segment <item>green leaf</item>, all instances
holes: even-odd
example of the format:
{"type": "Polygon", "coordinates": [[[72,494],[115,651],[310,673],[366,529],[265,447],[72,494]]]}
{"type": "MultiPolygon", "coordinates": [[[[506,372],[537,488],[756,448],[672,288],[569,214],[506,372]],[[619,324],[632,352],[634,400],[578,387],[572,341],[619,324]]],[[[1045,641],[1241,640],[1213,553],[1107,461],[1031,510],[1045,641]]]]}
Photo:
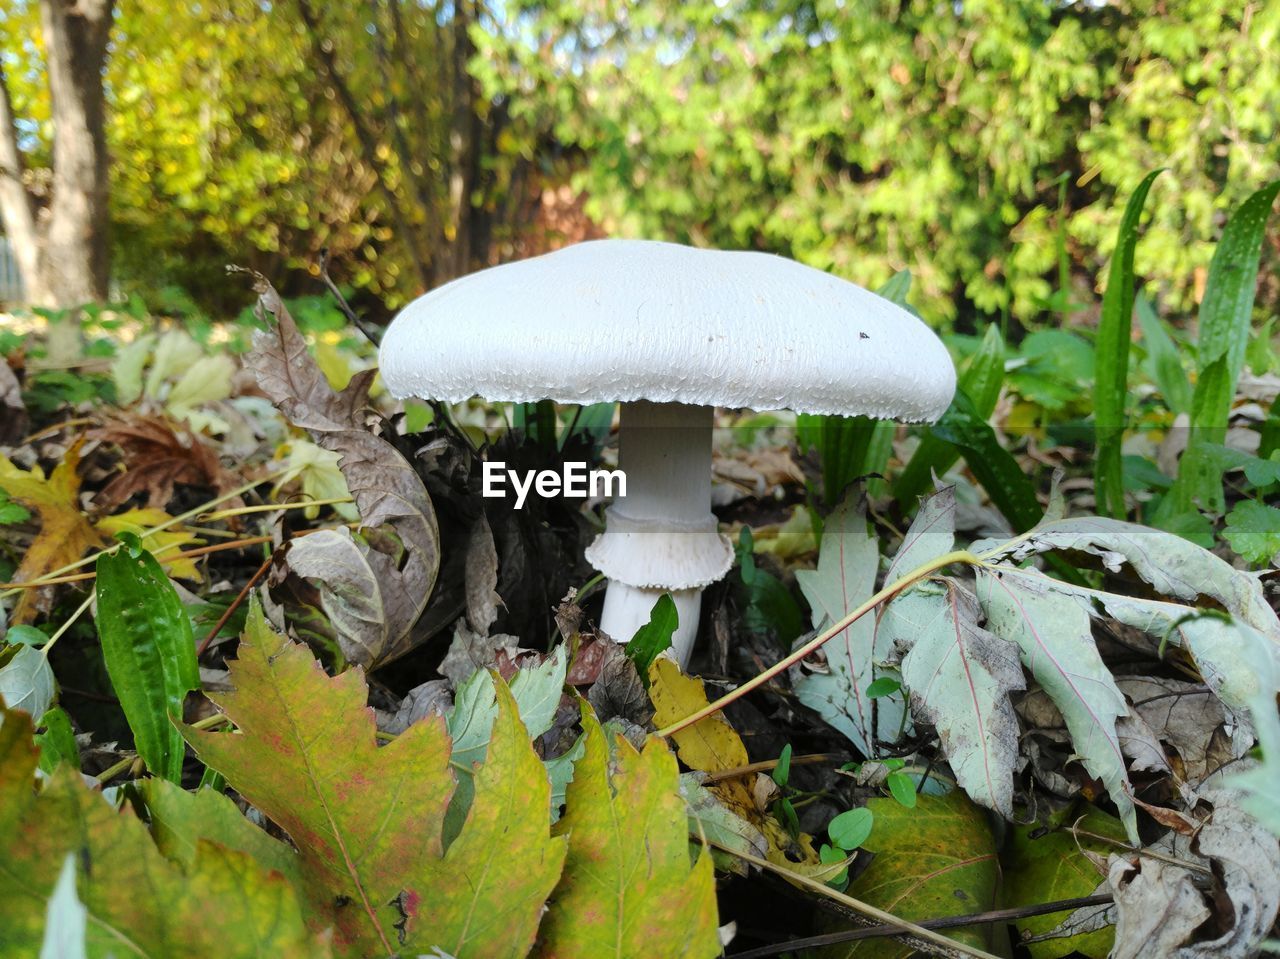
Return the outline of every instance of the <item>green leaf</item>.
{"type": "Polygon", "coordinates": [[[31,515],[29,511],[20,504],[12,501],[5,490],[0,489],[0,525],[10,525],[25,522],[30,519],[31,515]]]}
{"type": "MultiPolygon", "coordinates": [[[[1021,825],[1013,828],[1003,856],[1005,905],[1014,908],[1092,895],[1106,876],[1084,853],[1091,852],[1105,858],[1117,850],[1116,844],[1086,834],[1126,841],[1124,826],[1118,819],[1090,806],[1083,816],[1069,815],[1066,825],[1052,830],[1038,824],[1021,825]]],[[[1109,926],[1090,933],[1044,940],[1025,944],[1033,959],[1060,959],[1078,952],[1091,959],[1104,959],[1110,951],[1114,938],[1114,927],[1109,926]]],[[[1023,936],[1043,935],[1056,928],[1064,917],[1062,913],[1018,919],[1015,924],[1023,936]]]]}
{"type": "Polygon", "coordinates": [[[1176,414],[1190,411],[1191,406],[1192,386],[1183,365],[1183,353],[1168,332],[1165,324],[1156,313],[1149,300],[1139,292],[1136,298],[1136,313],[1142,333],[1142,342],[1147,354],[1144,364],[1145,371],[1160,391],[1169,410],[1176,414]]]}
{"type": "Polygon", "coordinates": [[[0,705],[12,710],[21,710],[33,716],[41,716],[47,711],[55,695],[55,683],[53,673],[43,652],[31,646],[22,645],[0,672],[0,705]]]}
{"type": "Polygon", "coordinates": [[[486,763],[475,772],[475,796],[459,837],[449,845],[444,857],[426,862],[419,873],[405,876],[407,891],[401,901],[408,917],[406,954],[425,953],[436,947],[449,955],[523,958],[532,947],[546,901],[560,878],[568,846],[562,837],[551,838],[548,819],[543,813],[549,806],[551,786],[518,715],[516,699],[501,681],[495,685],[497,706],[486,763]]]}
{"type": "Polygon", "coordinates": [[[70,719],[65,711],[60,707],[54,707],[44,713],[37,724],[43,729],[35,735],[35,741],[40,750],[39,768],[46,773],[51,773],[61,764],[66,763],[76,770],[80,770],[80,754],[70,719]]]}
{"type": "Polygon", "coordinates": [[[899,692],[902,688],[902,684],[896,679],[892,677],[881,677],[872,682],[867,688],[867,695],[870,700],[892,695],[899,692]]]}
{"type": "Polygon", "coordinates": [[[1272,565],[1280,551],[1280,509],[1250,500],[1245,500],[1236,504],[1226,517],[1226,526],[1223,535],[1231,548],[1248,562],[1255,565],[1272,565]]]}
{"type": "Polygon", "coordinates": [[[16,625],[9,628],[4,634],[3,638],[5,642],[15,645],[26,645],[40,648],[50,639],[49,635],[33,626],[23,625],[16,625]]]}
{"type": "Polygon", "coordinates": [[[656,657],[671,647],[672,637],[678,626],[678,613],[674,602],[669,594],[664,593],[654,605],[649,622],[640,628],[629,642],[623,645],[623,650],[627,657],[635,664],[637,672],[647,688],[649,666],[656,657]]]}
{"type": "Polygon", "coordinates": [[[1139,220],[1151,185],[1162,169],[1148,173],[1131,195],[1120,223],[1112,259],[1095,342],[1095,421],[1097,428],[1097,449],[1094,475],[1099,511],[1120,518],[1126,515],[1123,484],[1121,443],[1125,427],[1128,390],[1128,372],[1134,297],[1133,259],[1138,237],[1139,220]]]}
{"type": "Polygon", "coordinates": [[[771,774],[773,781],[780,787],[786,787],[789,781],[792,752],[791,744],[787,742],[784,746],[780,754],[779,759],[771,774]]]}
{"type": "Polygon", "coordinates": [[[934,434],[952,444],[962,452],[968,466],[992,500],[1018,532],[1030,529],[1039,521],[1042,512],[1033,483],[1021,466],[1002,446],[994,432],[966,394],[958,390],[952,404],[932,429],[934,434]]]}
{"type": "Polygon", "coordinates": [[[1280,179],[1258,190],[1241,204],[1228,221],[1212,258],[1199,313],[1198,376],[1192,402],[1191,417],[1192,443],[1184,454],[1177,482],[1166,500],[1169,514],[1185,511],[1197,505],[1212,512],[1223,512],[1222,479],[1202,462],[1199,443],[1223,443],[1227,422],[1252,329],[1252,316],[1261,248],[1267,222],[1280,186],[1280,179]]]}
{"type": "Polygon", "coordinates": [[[803,630],[803,621],[799,606],[789,591],[776,577],[756,566],[753,549],[753,538],[750,528],[743,525],[735,551],[740,571],[741,616],[744,627],[754,633],[773,633],[788,647],[803,630]]]}
{"type": "Polygon", "coordinates": [[[181,720],[186,693],[201,688],[191,623],[164,571],[149,552],[139,549],[134,556],[125,549],[99,555],[96,566],[97,625],[104,658],[113,687],[133,733],[137,751],[152,772],[174,782],[181,782],[184,751],[183,738],[170,719],[181,720]]]}
{"type": "MultiPolygon", "coordinates": [[[[878,638],[874,617],[866,615],[834,637],[824,646],[828,671],[804,675],[795,685],[798,698],[851,740],[865,757],[874,757],[879,751],[875,742],[895,742],[903,723],[906,707],[902,695],[883,696],[873,703],[866,690],[882,673],[897,678],[896,671],[881,665],[893,649],[889,640],[878,638]]],[[[863,505],[853,492],[826,520],[817,569],[797,571],[796,578],[810,606],[813,628],[821,630],[842,619],[873,594],[879,558],[878,542],[869,534],[863,505]]]]}
{"type": "Polygon", "coordinates": [[[280,637],[267,625],[260,607],[254,603],[229,676],[234,690],[209,696],[240,729],[237,734],[182,729],[202,761],[222,774],[233,788],[285,831],[300,852],[304,894],[316,919],[335,925],[335,945],[365,953],[395,951],[397,911],[391,904],[408,876],[420,874],[426,861],[442,853],[441,828],[453,787],[448,765],[451,748],[441,718],[420,720],[386,746],[377,746],[373,713],[367,707],[367,689],[358,669],[330,679],[305,647],[280,637]]]}
{"type": "Polygon", "coordinates": [[[1280,395],[1278,395],[1270,407],[1266,418],[1261,427],[1258,454],[1259,458],[1270,459],[1280,448],[1280,395]]]}
{"type": "Polygon", "coordinates": [[[1018,577],[983,570],[978,573],[977,595],[991,632],[1018,645],[1022,660],[1064,716],[1077,756],[1091,775],[1101,780],[1120,813],[1132,840],[1137,843],[1137,819],[1115,723],[1130,713],[1127,704],[1100,655],[1092,637],[1089,612],[1077,598],[1050,591],[1018,577]]]}
{"type": "Polygon", "coordinates": [[[0,955],[33,956],[40,947],[46,912],[68,852],[77,862],[76,892],[87,911],[87,952],[89,956],[149,959],[215,955],[229,959],[319,959],[331,953],[306,930],[298,898],[286,879],[254,863],[248,856],[209,842],[198,842],[187,867],[163,857],[128,804],[120,811],[84,784],[79,771],[64,767],[55,772],[38,795],[32,785],[37,754],[31,743],[31,723],[17,713],[6,713],[0,731],[0,849],[5,850],[5,866],[0,871],[0,955]]]}
{"type": "Polygon", "coordinates": [[[833,843],[848,853],[861,848],[872,832],[875,816],[869,808],[861,807],[841,813],[834,817],[828,825],[828,833],[833,843]]]}
{"type": "MultiPolygon", "coordinates": [[[[988,327],[978,348],[959,377],[958,386],[972,401],[976,415],[985,420],[992,415],[1004,383],[1005,373],[1005,345],[998,326],[993,324],[988,327]]],[[[960,450],[929,429],[923,434],[915,451],[894,484],[894,496],[903,508],[914,506],[916,500],[932,488],[935,476],[942,477],[960,459],[960,450]]]]}
{"type": "Polygon", "coordinates": [[[679,793],[676,759],[663,742],[651,736],[639,753],[621,735],[614,740],[613,776],[609,776],[610,748],[599,724],[585,707],[582,719],[587,746],[568,791],[568,811],[556,826],[557,834],[570,836],[563,877],[540,928],[534,957],[590,956],[596,959],[654,956],[710,959],[720,954],[713,868],[709,855],[701,854],[690,868],[686,809],[679,793]]]}
{"type": "MultiPolygon", "coordinates": [[[[931,919],[982,911],[993,907],[999,876],[995,842],[983,811],[957,790],[943,797],[921,796],[915,809],[907,809],[893,799],[872,798],[867,808],[874,813],[875,825],[863,848],[875,854],[868,867],[851,883],[847,894],[909,920],[931,919]]],[[[847,944],[831,954],[869,959],[904,959],[914,953],[913,947],[887,939],[847,944]]],[[[986,926],[946,932],[950,936],[977,947],[986,947],[986,926]]]]}
{"type": "Polygon", "coordinates": [[[917,805],[918,796],[915,784],[909,775],[899,772],[888,774],[886,781],[891,794],[901,805],[907,808],[913,808],[917,805]]]}

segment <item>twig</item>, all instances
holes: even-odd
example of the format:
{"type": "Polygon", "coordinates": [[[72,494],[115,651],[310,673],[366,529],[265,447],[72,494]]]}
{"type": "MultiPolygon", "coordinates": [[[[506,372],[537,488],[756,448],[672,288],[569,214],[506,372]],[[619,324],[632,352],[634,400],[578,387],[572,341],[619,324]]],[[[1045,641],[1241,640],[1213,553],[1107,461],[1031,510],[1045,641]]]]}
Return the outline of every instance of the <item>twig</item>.
{"type": "Polygon", "coordinates": [[[381,333],[375,328],[370,326],[360,317],[353,310],[339,288],[330,276],[328,268],[330,257],[330,250],[324,247],[321,251],[317,265],[319,274],[321,279],[330,293],[335,299],[340,310],[351,324],[352,324],[375,346],[379,345],[381,338],[381,333]]]}
{"type": "Polygon", "coordinates": [[[948,566],[957,563],[980,564],[981,560],[970,551],[960,550],[939,556],[883,588],[847,615],[809,642],[724,696],[671,725],[656,732],[659,737],[667,738],[716,713],[804,659],[849,628],[852,624],[882,603],[919,581],[948,566]]]}
{"type": "Polygon", "coordinates": [[[997,959],[991,953],[941,935],[919,924],[905,920],[860,900],[837,891],[816,879],[788,870],[769,861],[728,847],[705,837],[690,836],[695,839],[760,868],[772,872],[834,901],[853,911],[891,927],[895,931],[888,934],[897,937],[909,937],[911,946],[937,955],[950,956],[962,955],[982,959],[997,959]]]}
{"type": "MultiPolygon", "coordinates": [[[[925,929],[953,928],[1010,921],[1111,903],[1114,898],[1109,894],[1096,895],[1027,906],[922,921],[918,924],[925,929]]],[[[763,959],[789,952],[893,935],[900,930],[897,926],[884,924],[792,940],[733,954],[727,959],[763,959]]]]}
{"type": "MultiPolygon", "coordinates": [[[[231,542],[219,543],[180,552],[168,557],[160,558],[159,554],[169,547],[163,547],[154,553],[161,565],[170,565],[184,559],[193,559],[213,553],[244,548],[272,541],[272,536],[249,537],[231,542]]],[[[0,590],[18,590],[88,581],[97,575],[93,572],[51,578],[45,578],[23,582],[0,583],[0,590]]]]}
{"type": "Polygon", "coordinates": [[[244,601],[250,591],[270,567],[273,556],[269,556],[258,569],[240,591],[218,620],[209,633],[205,637],[197,649],[197,657],[203,654],[236,610],[244,601]]]}
{"type": "MultiPolygon", "coordinates": [[[[757,762],[734,768],[708,773],[704,783],[713,783],[748,775],[754,773],[768,771],[778,766],[779,759],[771,759],[757,762]]],[[[832,762],[841,762],[849,760],[850,756],[844,753],[822,753],[797,756],[793,756],[790,761],[791,766],[832,762]]]]}

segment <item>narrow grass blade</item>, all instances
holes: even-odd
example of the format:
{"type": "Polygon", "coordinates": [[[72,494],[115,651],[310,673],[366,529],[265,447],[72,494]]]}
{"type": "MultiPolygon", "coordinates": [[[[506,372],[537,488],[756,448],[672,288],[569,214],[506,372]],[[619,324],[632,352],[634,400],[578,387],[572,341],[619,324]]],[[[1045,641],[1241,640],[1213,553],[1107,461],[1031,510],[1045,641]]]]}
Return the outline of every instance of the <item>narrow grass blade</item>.
{"type": "Polygon", "coordinates": [[[1202,455],[1201,444],[1222,444],[1250,333],[1260,254],[1265,227],[1280,187],[1279,179],[1254,193],[1233,213],[1212,258],[1199,315],[1198,376],[1191,409],[1192,440],[1182,460],[1177,481],[1162,505],[1160,518],[1166,520],[1199,507],[1214,513],[1224,511],[1221,475],[1202,455]]]}
{"type": "MultiPolygon", "coordinates": [[[[992,324],[959,379],[959,387],[970,398],[978,415],[985,420],[992,415],[1004,383],[1005,343],[998,327],[992,324]]],[[[894,497],[904,509],[913,505],[920,496],[932,491],[932,478],[935,473],[940,476],[953,466],[960,456],[959,450],[929,430],[924,435],[907,465],[894,483],[894,497]]]]}
{"type": "Polygon", "coordinates": [[[1097,432],[1097,449],[1095,487],[1098,512],[1123,519],[1126,513],[1122,475],[1122,442],[1125,422],[1129,358],[1134,297],[1133,263],[1140,216],[1151,185],[1162,170],[1154,170],[1145,177],[1130,197],[1121,221],[1109,273],[1096,340],[1095,395],[1095,421],[1097,432]]]}

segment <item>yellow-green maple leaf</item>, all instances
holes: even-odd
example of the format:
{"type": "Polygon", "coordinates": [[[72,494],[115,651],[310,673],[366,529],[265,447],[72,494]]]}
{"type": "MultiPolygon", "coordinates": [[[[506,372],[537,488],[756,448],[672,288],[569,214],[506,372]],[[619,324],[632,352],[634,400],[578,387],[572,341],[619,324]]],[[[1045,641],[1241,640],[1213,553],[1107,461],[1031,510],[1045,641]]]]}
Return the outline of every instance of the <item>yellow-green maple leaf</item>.
{"type": "Polygon", "coordinates": [[[0,956],[36,955],[41,948],[48,902],[67,852],[77,861],[77,895],[88,912],[86,954],[93,959],[169,959],[180,956],[217,956],[227,959],[322,959],[330,954],[328,946],[307,930],[296,893],[283,877],[260,866],[248,855],[205,840],[197,841],[184,865],[170,861],[157,849],[146,828],[127,805],[119,812],[98,792],[85,785],[79,772],[64,766],[36,793],[34,772],[38,755],[30,719],[22,713],[4,712],[0,736],[0,956]]]}
{"type": "Polygon", "coordinates": [[[570,837],[564,875],[542,925],[534,955],[543,959],[649,959],[709,959],[720,954],[713,866],[706,852],[690,865],[685,802],[679,795],[676,759],[664,743],[653,736],[640,752],[619,735],[615,742],[616,771],[609,776],[609,748],[604,732],[589,710],[584,708],[585,750],[567,792],[567,812],[557,825],[557,831],[570,837]]]}

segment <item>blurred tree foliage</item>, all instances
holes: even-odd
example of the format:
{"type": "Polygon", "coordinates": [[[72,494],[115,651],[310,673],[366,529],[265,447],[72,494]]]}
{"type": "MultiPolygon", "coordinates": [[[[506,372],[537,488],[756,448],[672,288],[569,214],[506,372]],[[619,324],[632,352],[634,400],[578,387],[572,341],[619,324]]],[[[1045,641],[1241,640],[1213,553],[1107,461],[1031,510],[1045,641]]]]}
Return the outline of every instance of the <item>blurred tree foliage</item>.
{"type": "MultiPolygon", "coordinates": [[[[224,264],[235,261],[277,275],[282,267],[311,267],[323,248],[341,263],[334,273],[394,305],[411,294],[481,266],[523,234],[547,176],[555,182],[553,150],[532,151],[539,135],[513,125],[505,93],[486,95],[468,69],[485,12],[475,0],[365,0],[337,5],[311,0],[247,3],[238,0],[137,0],[119,5],[107,75],[116,278],[128,288],[174,286],[193,293],[206,305],[219,306],[224,264]]],[[[19,62],[15,112],[26,121],[27,152],[37,166],[53,135],[41,81],[41,37],[26,0],[0,0],[6,55],[19,62]]]]}
{"type": "Polygon", "coordinates": [[[1117,0],[1101,3],[1011,0],[551,0],[522,7],[526,28],[514,43],[497,39],[482,75],[491,90],[522,91],[529,75],[540,77],[535,97],[517,101],[532,111],[554,109],[559,140],[580,147],[588,160],[578,180],[593,198],[589,209],[611,232],[777,251],[876,287],[904,266],[915,272],[920,303],[934,316],[1067,309],[1081,291],[1060,289],[1060,260],[1091,287],[1114,241],[1124,198],[1151,168],[1168,167],[1153,191],[1152,222],[1137,250],[1136,272],[1156,282],[1170,306],[1185,308],[1196,296],[1226,211],[1280,171],[1280,4],[1234,0],[1117,0]]]}
{"type": "MultiPolygon", "coordinates": [[[[322,247],[333,252],[336,275],[393,306],[420,290],[496,259],[538,251],[528,238],[547,225],[540,206],[569,173],[590,198],[587,210],[610,233],[777,251],[875,287],[904,266],[916,275],[915,297],[932,318],[1067,311],[1088,296],[1113,243],[1124,199],[1147,171],[1162,166],[1135,265],[1172,308],[1185,310],[1195,298],[1225,212],[1280,170],[1280,4],[1253,0],[963,0],[357,0],[352,1],[134,0],[119,5],[107,77],[116,278],[127,288],[178,286],[217,307],[225,262],[240,262],[271,273],[313,264],[322,247]]],[[[37,179],[52,135],[40,61],[40,30],[29,0],[0,0],[0,38],[29,166],[37,179]]],[[[1280,291],[1271,287],[1259,301],[1274,307],[1280,291]]],[[[1272,239],[1264,256],[1274,265],[1280,244],[1272,239]]]]}

